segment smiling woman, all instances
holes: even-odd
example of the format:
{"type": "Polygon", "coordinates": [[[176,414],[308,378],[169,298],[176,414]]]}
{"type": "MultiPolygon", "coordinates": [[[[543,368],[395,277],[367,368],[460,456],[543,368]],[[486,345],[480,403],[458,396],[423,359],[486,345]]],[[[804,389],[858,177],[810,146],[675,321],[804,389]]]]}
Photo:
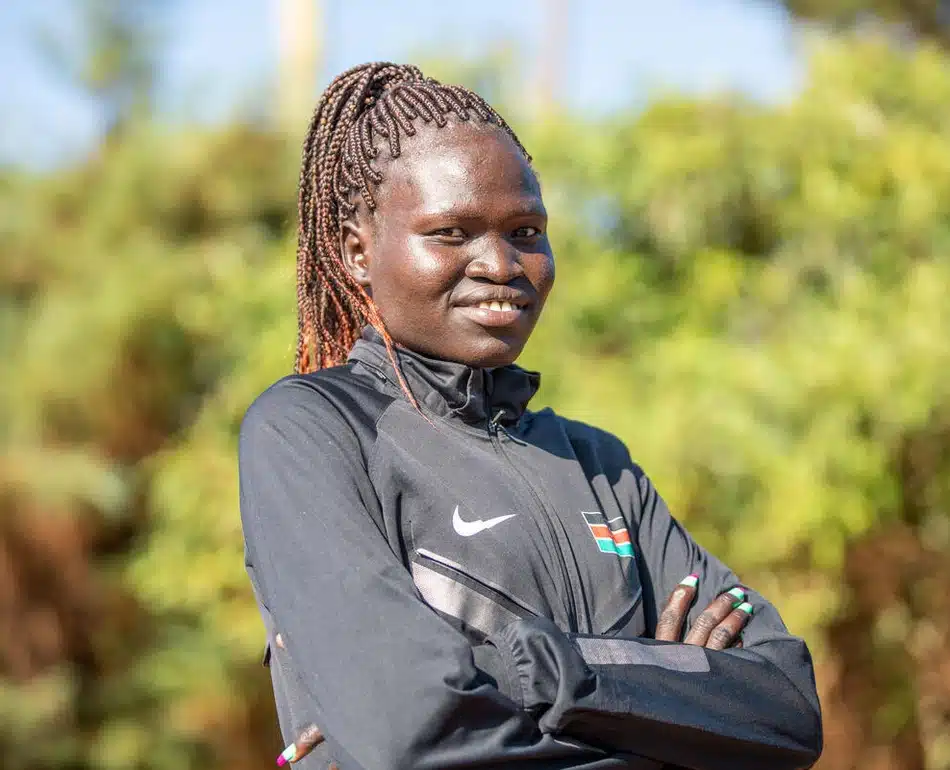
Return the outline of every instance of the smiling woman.
{"type": "Polygon", "coordinates": [[[528,156],[506,123],[477,94],[425,78],[416,68],[377,62],[347,71],[330,85],[317,107],[304,149],[299,202],[297,372],[270,387],[249,409],[240,432],[241,503],[248,568],[268,634],[267,651],[283,733],[291,743],[277,762],[348,768],[656,768],[673,765],[704,770],[808,768],[821,752],[821,723],[810,658],[803,642],[788,633],[773,606],[689,538],[616,436],[552,413],[527,409],[540,377],[513,364],[537,323],[555,276],[540,188],[528,156]]]}
{"type": "Polygon", "coordinates": [[[537,179],[519,145],[496,126],[450,116],[451,131],[423,130],[406,142],[398,161],[389,160],[375,195],[377,205],[373,216],[343,223],[343,259],[349,273],[373,301],[390,335],[407,348],[439,358],[488,366],[502,366],[512,363],[521,352],[539,316],[554,279],[554,260],[546,234],[546,215],[537,179]]]}
{"type": "MultiPolygon", "coordinates": [[[[427,78],[415,67],[383,63],[352,68],[332,81],[315,111],[304,146],[299,196],[298,297],[299,321],[297,372],[308,372],[343,362],[363,325],[369,322],[381,333],[392,358],[392,333],[383,321],[381,304],[396,287],[394,301],[414,288],[399,275],[417,269],[411,280],[427,277],[444,285],[428,287],[446,301],[446,284],[463,264],[461,256],[434,270],[445,255],[437,247],[461,246],[478,235],[480,248],[490,258],[484,237],[500,233],[503,241],[541,239],[546,216],[528,154],[504,120],[476,93],[427,78]],[[490,210],[473,204],[472,193],[484,200],[501,189],[502,197],[490,210]],[[418,124],[442,129],[451,122],[456,131],[417,134],[418,124]],[[411,136],[416,146],[405,158],[403,144],[411,136]],[[384,260],[373,260],[374,254],[394,251],[384,260]],[[492,170],[506,175],[503,181],[492,179],[492,170]],[[372,272],[380,272],[374,289],[372,272]],[[502,142],[501,153],[491,152],[502,142]]],[[[411,329],[413,322],[432,323],[411,311],[423,304],[420,295],[399,306],[388,321],[406,327],[416,343],[433,339],[432,330],[411,329]]],[[[486,269],[483,258],[472,270],[474,279],[486,269]]],[[[544,238],[546,263],[554,264],[544,238]]]]}

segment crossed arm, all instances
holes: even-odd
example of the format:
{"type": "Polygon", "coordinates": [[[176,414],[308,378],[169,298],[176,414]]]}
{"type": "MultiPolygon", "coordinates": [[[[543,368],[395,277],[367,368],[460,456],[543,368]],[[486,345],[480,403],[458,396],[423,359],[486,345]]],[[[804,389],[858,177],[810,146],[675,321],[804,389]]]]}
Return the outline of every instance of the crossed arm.
{"type": "Polygon", "coordinates": [[[365,768],[492,768],[507,763],[527,768],[562,769],[652,768],[664,763],[700,770],[798,770],[812,765],[820,752],[822,731],[810,660],[803,642],[788,634],[773,607],[753,590],[747,593],[756,616],[744,627],[742,648],[721,649],[735,638],[728,625],[745,620],[726,598],[719,601],[721,617],[710,615],[707,605],[739,582],[735,575],[697,546],[675,521],[652,489],[628,489],[636,516],[641,575],[655,639],[603,639],[566,634],[542,617],[519,620],[477,648],[423,603],[407,570],[392,550],[366,503],[373,494],[355,438],[342,421],[304,402],[283,404],[279,412],[250,411],[241,430],[241,505],[249,569],[261,607],[280,632],[287,663],[312,709],[306,720],[325,728],[336,756],[346,756],[345,764],[365,768]],[[683,621],[656,609],[656,598],[673,593],[681,617],[694,596],[675,587],[688,569],[702,578],[683,621]],[[685,644],[676,643],[682,623],[690,624],[685,644]]]}
{"type": "MultiPolygon", "coordinates": [[[[699,576],[689,574],[671,593],[659,617],[654,638],[659,641],[678,642],[718,650],[734,647],[742,648],[741,631],[753,613],[751,604],[744,601],[746,594],[742,588],[737,586],[721,594],[709,604],[684,636],[683,632],[687,614],[697,596],[699,576]]],[[[298,763],[325,741],[325,736],[316,724],[311,723],[298,733],[294,741],[285,748],[278,760],[279,765],[298,763]]],[[[281,634],[276,632],[273,643],[280,649],[285,649],[281,634]]],[[[330,770],[337,770],[336,765],[331,763],[330,770]]]]}

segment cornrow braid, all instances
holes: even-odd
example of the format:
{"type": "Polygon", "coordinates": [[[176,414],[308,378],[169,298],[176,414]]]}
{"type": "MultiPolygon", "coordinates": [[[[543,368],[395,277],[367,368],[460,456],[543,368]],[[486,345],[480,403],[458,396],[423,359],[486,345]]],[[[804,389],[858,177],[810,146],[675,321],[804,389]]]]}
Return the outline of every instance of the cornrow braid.
{"type": "Polygon", "coordinates": [[[381,334],[400,383],[412,404],[416,403],[401,372],[391,338],[371,298],[344,267],[339,239],[342,221],[353,215],[361,201],[370,212],[377,208],[373,190],[383,178],[373,163],[379,153],[378,143],[387,147],[392,158],[400,157],[402,137],[415,135],[417,120],[443,128],[451,114],[464,122],[474,118],[501,127],[514,141],[530,163],[530,157],[506,121],[478,95],[462,86],[446,85],[426,76],[415,66],[378,62],[357,66],[342,73],[331,82],[316,105],[304,143],[299,181],[297,271],[298,330],[295,369],[300,374],[342,364],[365,325],[370,324],[381,334]]]}

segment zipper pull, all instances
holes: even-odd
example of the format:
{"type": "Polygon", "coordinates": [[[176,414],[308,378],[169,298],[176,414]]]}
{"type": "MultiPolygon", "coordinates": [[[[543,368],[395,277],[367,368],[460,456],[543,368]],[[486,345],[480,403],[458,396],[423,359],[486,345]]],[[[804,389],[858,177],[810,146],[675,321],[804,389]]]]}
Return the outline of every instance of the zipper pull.
{"type": "Polygon", "coordinates": [[[505,414],[505,409],[499,409],[496,413],[491,419],[489,423],[489,433],[497,433],[499,425],[501,420],[505,414]]]}

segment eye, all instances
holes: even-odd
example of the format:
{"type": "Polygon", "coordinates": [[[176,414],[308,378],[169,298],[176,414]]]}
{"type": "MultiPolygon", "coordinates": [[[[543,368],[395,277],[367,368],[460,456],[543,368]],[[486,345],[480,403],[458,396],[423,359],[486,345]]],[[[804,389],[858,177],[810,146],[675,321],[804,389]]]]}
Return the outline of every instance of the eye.
{"type": "Polygon", "coordinates": [[[464,239],[466,235],[465,231],[459,227],[447,227],[432,231],[431,235],[438,237],[445,240],[451,240],[455,241],[464,239]]]}
{"type": "Polygon", "coordinates": [[[513,231],[512,236],[518,239],[531,239],[539,237],[542,234],[539,228],[531,226],[522,226],[513,231]]]}

